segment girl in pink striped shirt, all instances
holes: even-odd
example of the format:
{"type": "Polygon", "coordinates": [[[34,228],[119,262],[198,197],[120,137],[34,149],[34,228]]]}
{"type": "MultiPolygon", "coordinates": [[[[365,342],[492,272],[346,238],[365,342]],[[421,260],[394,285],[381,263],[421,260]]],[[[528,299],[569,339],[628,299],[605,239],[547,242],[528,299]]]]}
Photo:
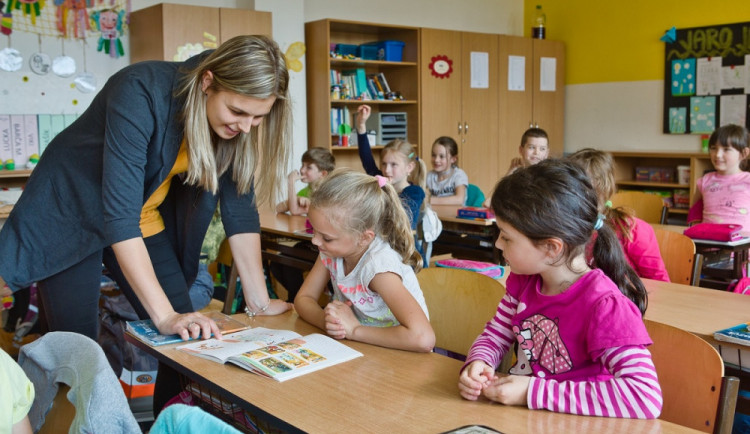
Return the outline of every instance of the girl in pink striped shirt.
{"type": "Polygon", "coordinates": [[[615,233],[598,212],[597,195],[583,170],[573,162],[558,160],[548,160],[520,170],[502,179],[496,186],[491,203],[500,233],[496,244],[512,270],[506,283],[507,291],[494,316],[474,343],[460,375],[459,390],[464,399],[475,400],[481,396],[505,404],[572,414],[635,418],[657,418],[661,412],[662,396],[656,373],[647,346],[652,343],[641,319],[648,303],[644,286],[625,258],[615,233]],[[513,342],[517,342],[517,362],[507,376],[498,376],[495,370],[513,342]],[[596,231],[593,270],[586,261],[585,247],[596,231]]]}

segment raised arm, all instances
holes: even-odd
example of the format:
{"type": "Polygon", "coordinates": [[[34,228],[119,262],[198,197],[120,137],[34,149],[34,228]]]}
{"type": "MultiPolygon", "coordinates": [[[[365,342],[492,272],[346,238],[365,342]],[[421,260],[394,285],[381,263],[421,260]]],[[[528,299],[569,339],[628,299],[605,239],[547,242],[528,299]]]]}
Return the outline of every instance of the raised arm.
{"type": "Polygon", "coordinates": [[[362,105],[358,107],[356,117],[356,127],[358,135],[358,152],[365,172],[370,175],[382,175],[382,172],[378,169],[373,156],[366,130],[366,120],[370,117],[371,109],[369,105],[362,105]]]}

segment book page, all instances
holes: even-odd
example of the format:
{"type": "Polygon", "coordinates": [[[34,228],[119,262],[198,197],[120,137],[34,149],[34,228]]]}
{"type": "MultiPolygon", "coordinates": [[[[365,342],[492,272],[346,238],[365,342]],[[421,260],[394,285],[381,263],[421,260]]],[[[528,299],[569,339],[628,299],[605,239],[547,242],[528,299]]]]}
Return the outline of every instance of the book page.
{"type": "Polygon", "coordinates": [[[276,343],[295,338],[300,337],[298,333],[287,330],[277,330],[258,327],[224,335],[222,341],[214,338],[195,342],[177,347],[178,350],[187,352],[192,354],[222,362],[223,363],[231,356],[276,343]]]}
{"type": "Polygon", "coordinates": [[[306,336],[259,348],[230,357],[229,361],[245,368],[266,376],[274,378],[279,381],[283,381],[314,371],[362,356],[359,352],[327,336],[319,334],[313,334],[306,336]]]}

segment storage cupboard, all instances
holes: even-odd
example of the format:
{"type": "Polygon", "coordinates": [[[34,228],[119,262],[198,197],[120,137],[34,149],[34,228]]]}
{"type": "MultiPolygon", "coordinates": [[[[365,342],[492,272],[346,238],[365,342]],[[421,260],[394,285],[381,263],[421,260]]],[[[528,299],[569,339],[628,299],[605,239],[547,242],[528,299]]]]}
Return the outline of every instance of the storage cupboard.
{"type": "Polygon", "coordinates": [[[502,149],[517,155],[522,135],[529,127],[543,128],[549,136],[550,157],[561,157],[564,149],[565,46],[559,41],[533,39],[514,36],[500,35],[500,91],[499,95],[502,149]]]}
{"type": "Polygon", "coordinates": [[[271,13],[244,9],[219,8],[163,3],[132,12],[130,16],[130,29],[131,63],[147,60],[183,60],[188,56],[210,48],[214,48],[232,37],[245,34],[253,34],[272,35],[271,13]]]}
{"type": "Polygon", "coordinates": [[[507,168],[507,164],[500,166],[505,154],[499,146],[498,79],[498,35],[422,28],[421,38],[421,59],[420,64],[422,93],[422,129],[421,156],[429,161],[433,142],[440,136],[448,136],[456,140],[459,149],[458,165],[468,173],[470,183],[478,185],[485,194],[489,194],[497,181],[507,168]]]}
{"type": "MultiPolygon", "coordinates": [[[[406,140],[416,145],[420,142],[420,98],[418,62],[419,58],[419,28],[404,26],[375,24],[341,20],[324,19],[305,24],[307,84],[308,147],[328,147],[334,154],[338,167],[349,167],[361,169],[356,146],[342,146],[339,124],[343,119],[354,130],[353,118],[359,105],[367,104],[373,107],[368,129],[380,113],[406,113],[406,140]],[[358,70],[363,70],[366,77],[383,73],[392,92],[399,92],[403,98],[399,100],[361,100],[352,94],[346,99],[342,92],[332,96],[332,86],[337,84],[336,76],[358,70]],[[400,41],[404,43],[400,61],[378,60],[366,60],[354,55],[337,57],[333,54],[338,43],[355,50],[359,45],[377,41],[400,41]],[[348,113],[347,119],[338,118],[343,113],[348,113]]],[[[386,143],[371,143],[377,149],[386,143]]]]}

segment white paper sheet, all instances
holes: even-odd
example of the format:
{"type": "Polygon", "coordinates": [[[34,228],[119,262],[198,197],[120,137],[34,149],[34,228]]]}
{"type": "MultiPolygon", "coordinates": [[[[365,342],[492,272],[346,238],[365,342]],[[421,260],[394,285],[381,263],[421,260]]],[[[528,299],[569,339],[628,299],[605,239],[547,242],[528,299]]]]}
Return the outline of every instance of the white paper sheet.
{"type": "Polygon", "coordinates": [[[540,91],[549,91],[553,92],[556,91],[556,58],[543,57],[541,58],[540,73],[540,91]]]}
{"type": "Polygon", "coordinates": [[[696,95],[720,95],[722,61],[720,57],[713,57],[711,58],[701,58],[697,59],[696,70],[696,95]]]}
{"type": "Polygon", "coordinates": [[[525,91],[525,56],[508,56],[508,91],[525,91]]]}
{"type": "Polygon", "coordinates": [[[470,52],[471,68],[471,75],[470,88],[489,88],[489,57],[487,52],[470,52]]]}

